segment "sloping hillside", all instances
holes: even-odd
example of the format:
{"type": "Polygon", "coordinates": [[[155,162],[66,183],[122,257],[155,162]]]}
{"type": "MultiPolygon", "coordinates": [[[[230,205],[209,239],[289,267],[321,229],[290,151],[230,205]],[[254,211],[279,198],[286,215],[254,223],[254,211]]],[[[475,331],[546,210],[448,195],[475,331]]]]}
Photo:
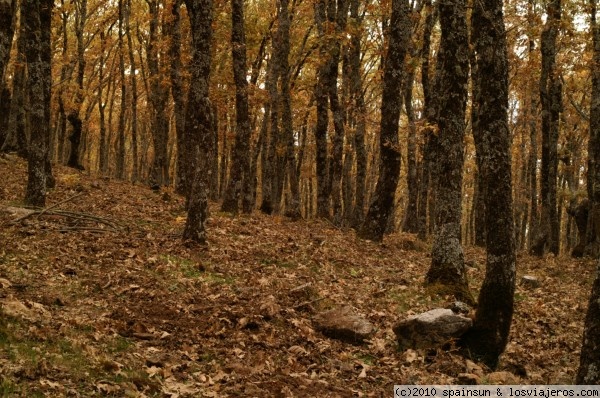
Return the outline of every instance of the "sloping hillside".
{"type": "MultiPolygon", "coordinates": [[[[219,213],[215,204],[209,224],[209,247],[187,247],[179,238],[185,218],[182,199],[170,192],[155,193],[145,186],[88,176],[63,167],[56,167],[57,187],[49,193],[46,213],[27,216],[17,212],[26,184],[26,163],[15,157],[0,158],[0,295],[3,311],[0,321],[0,396],[132,396],[208,396],[319,396],[390,396],[394,384],[431,383],[456,383],[458,374],[467,371],[467,361],[455,352],[398,351],[391,326],[408,315],[447,305],[450,299],[429,296],[421,284],[429,264],[428,247],[406,234],[388,236],[382,245],[357,240],[352,230],[339,230],[324,221],[290,221],[284,218],[259,215],[234,217],[219,213]],[[315,330],[311,320],[316,313],[340,304],[351,305],[378,327],[374,338],[365,345],[353,345],[330,339],[315,330]]],[[[509,346],[498,370],[508,371],[525,384],[571,384],[577,365],[584,316],[594,267],[592,261],[518,256],[518,276],[535,275],[542,281],[541,288],[530,290],[517,286],[515,317],[509,346]]],[[[472,287],[477,289],[484,272],[485,252],[466,248],[472,287]]],[[[482,383],[488,381],[489,370],[483,369],[482,383]]]]}

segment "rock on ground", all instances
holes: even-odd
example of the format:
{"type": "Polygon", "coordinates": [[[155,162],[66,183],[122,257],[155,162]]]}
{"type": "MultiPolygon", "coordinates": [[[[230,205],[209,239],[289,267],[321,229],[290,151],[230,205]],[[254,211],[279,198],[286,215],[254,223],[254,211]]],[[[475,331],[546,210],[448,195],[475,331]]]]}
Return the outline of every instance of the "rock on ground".
{"type": "Polygon", "coordinates": [[[342,306],[337,308],[318,314],[313,318],[315,328],[327,336],[332,338],[354,343],[359,343],[373,335],[375,329],[372,323],[367,320],[356,313],[352,307],[348,306],[342,306]]]}
{"type": "Polygon", "coordinates": [[[401,349],[414,348],[412,349],[427,348],[431,348],[442,345],[452,339],[460,337],[463,334],[472,326],[472,320],[464,316],[455,313],[450,309],[435,309],[408,318],[398,323],[393,329],[401,349]]]}

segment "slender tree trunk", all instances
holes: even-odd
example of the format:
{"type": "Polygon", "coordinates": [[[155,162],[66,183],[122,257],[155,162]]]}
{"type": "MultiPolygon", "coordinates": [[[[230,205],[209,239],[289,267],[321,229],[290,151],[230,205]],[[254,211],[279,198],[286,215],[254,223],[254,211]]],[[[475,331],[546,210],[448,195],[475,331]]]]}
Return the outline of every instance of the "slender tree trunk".
{"type": "Polygon", "coordinates": [[[383,79],[385,83],[383,87],[381,111],[380,138],[380,156],[379,175],[376,188],[368,211],[365,220],[357,234],[361,238],[381,242],[389,220],[394,208],[394,198],[400,172],[400,163],[401,159],[398,135],[399,118],[402,105],[402,98],[399,94],[404,74],[404,61],[410,36],[410,15],[409,2],[402,0],[393,0],[391,19],[389,29],[389,42],[384,65],[383,79]]]}
{"type": "MultiPolygon", "coordinates": [[[[317,194],[317,217],[324,218],[330,218],[330,196],[328,150],[328,144],[327,133],[329,121],[328,110],[328,98],[327,87],[329,86],[328,79],[328,63],[323,61],[317,71],[317,80],[314,91],[315,95],[316,111],[316,123],[315,130],[316,152],[317,194]]],[[[315,7],[314,16],[321,45],[319,48],[319,55],[322,60],[327,59],[327,50],[323,43],[325,35],[326,11],[326,0],[317,0],[315,7]]]]}
{"type": "Polygon", "coordinates": [[[285,147],[285,168],[290,187],[290,196],[289,205],[286,210],[285,215],[293,219],[297,219],[301,218],[300,205],[299,180],[296,167],[295,140],[293,128],[293,121],[291,99],[290,76],[291,72],[289,64],[290,42],[290,31],[291,17],[289,14],[289,0],[280,0],[280,11],[279,26],[281,33],[281,104],[281,116],[282,130],[285,147]]]}
{"type": "Polygon", "coordinates": [[[166,112],[168,96],[169,92],[162,82],[163,78],[161,74],[159,59],[159,0],[146,0],[149,6],[150,16],[150,23],[147,50],[147,57],[149,84],[149,98],[152,108],[152,125],[154,157],[150,174],[150,184],[153,186],[164,186],[169,185],[168,142],[168,138],[169,124],[166,112]]]}
{"type": "Polygon", "coordinates": [[[557,212],[557,186],[559,122],[562,105],[562,85],[557,72],[556,59],[557,49],[556,44],[561,16],[561,0],[551,0],[547,6],[548,17],[542,34],[541,41],[542,66],[539,91],[542,110],[542,151],[541,174],[541,216],[539,230],[531,250],[534,255],[541,256],[548,250],[556,255],[559,255],[559,216],[557,212]]]}
{"type": "Polygon", "coordinates": [[[240,204],[240,196],[242,200],[242,209],[244,213],[251,213],[253,206],[253,202],[251,198],[251,184],[249,171],[250,161],[249,145],[251,136],[250,123],[248,107],[248,83],[246,79],[247,72],[246,47],[244,24],[244,9],[243,0],[232,0],[232,33],[231,38],[232,46],[233,72],[236,89],[236,134],[234,150],[235,155],[232,160],[231,173],[221,209],[225,212],[238,213],[240,204]]]}
{"type": "MultiPolygon", "coordinates": [[[[12,44],[14,33],[15,24],[14,24],[16,12],[17,0],[6,0],[1,2],[0,3],[0,86],[3,86],[5,81],[5,69],[10,57],[10,52],[12,44]]],[[[1,140],[0,144],[2,144],[1,140]]]]}
{"type": "Polygon", "coordinates": [[[423,107],[424,121],[427,126],[421,153],[422,153],[422,159],[420,163],[419,172],[418,200],[417,209],[418,235],[420,240],[425,240],[428,234],[427,221],[429,199],[432,182],[431,174],[433,157],[432,146],[433,135],[429,125],[434,123],[433,117],[435,113],[432,95],[433,91],[430,76],[430,58],[431,36],[437,17],[437,13],[432,5],[431,0],[425,0],[426,15],[423,33],[423,43],[421,55],[421,83],[423,90],[423,96],[424,102],[423,107]]]}
{"type": "Polygon", "coordinates": [[[171,92],[175,106],[174,110],[177,148],[176,179],[176,191],[181,194],[187,195],[186,186],[189,186],[186,181],[186,176],[184,172],[187,162],[185,156],[186,152],[184,148],[185,144],[185,103],[182,72],[181,49],[181,19],[180,10],[181,0],[174,0],[172,6],[172,18],[169,30],[171,39],[169,48],[171,61],[170,66],[171,92]]]}
{"type": "Polygon", "coordinates": [[[478,89],[477,96],[473,98],[478,110],[473,129],[478,131],[474,138],[481,141],[475,147],[479,149],[478,157],[482,166],[479,171],[486,187],[484,201],[485,214],[484,218],[490,227],[485,229],[487,254],[485,278],[479,294],[477,311],[473,327],[468,333],[464,340],[472,356],[483,360],[485,364],[492,368],[496,367],[500,355],[506,347],[513,313],[513,300],[515,288],[516,261],[512,196],[511,163],[511,142],[508,121],[508,60],[506,36],[502,7],[502,0],[484,0],[475,4],[472,16],[473,40],[477,67],[476,84],[478,89]]]}
{"type": "Polygon", "coordinates": [[[212,170],[212,162],[214,154],[212,108],[208,95],[211,60],[212,23],[213,9],[212,0],[185,0],[191,26],[193,55],[190,69],[191,77],[186,115],[186,129],[188,133],[189,142],[187,146],[191,152],[186,156],[190,161],[190,166],[194,176],[189,198],[189,210],[183,236],[184,240],[188,240],[202,244],[206,244],[206,232],[205,223],[208,216],[208,205],[209,187],[212,170]]]}
{"type": "Polygon", "coordinates": [[[19,28],[17,40],[17,55],[15,61],[13,83],[13,96],[11,102],[9,118],[9,131],[0,151],[5,152],[15,150],[20,157],[28,158],[28,142],[26,128],[27,115],[26,108],[28,96],[26,82],[27,78],[26,61],[26,38],[25,25],[22,21],[19,28]]]}
{"type": "Polygon", "coordinates": [[[414,70],[408,74],[404,93],[404,104],[408,121],[407,158],[407,178],[408,200],[403,221],[402,230],[411,233],[418,233],[418,220],[417,216],[419,180],[418,181],[417,158],[417,135],[414,111],[412,105],[412,96],[414,77],[414,70]]]}
{"type": "Polygon", "coordinates": [[[137,182],[139,178],[138,145],[138,116],[137,111],[138,95],[137,84],[136,63],[134,55],[134,50],[130,24],[131,6],[131,0],[127,0],[127,8],[125,16],[125,25],[129,54],[130,72],[131,98],[131,127],[132,164],[132,174],[131,178],[132,182],[137,182]]]}
{"type": "Polygon", "coordinates": [[[67,166],[80,170],[84,169],[80,161],[80,147],[83,130],[83,123],[80,115],[81,109],[84,99],[84,78],[86,63],[85,54],[84,33],[85,25],[87,18],[87,0],[75,1],[75,30],[77,49],[77,73],[76,78],[77,86],[77,90],[73,107],[68,113],[67,118],[72,127],[72,132],[69,138],[71,144],[67,166]]]}
{"type": "Polygon", "coordinates": [[[435,234],[432,249],[432,262],[425,281],[430,285],[440,285],[442,291],[452,294],[457,298],[470,303],[474,301],[469,289],[465,271],[463,251],[461,243],[462,197],[461,192],[463,172],[464,152],[465,115],[469,61],[465,0],[452,0],[439,4],[442,34],[438,56],[439,70],[439,110],[437,119],[439,131],[437,162],[437,173],[440,177],[437,184],[435,211],[435,234]]]}
{"type": "Polygon", "coordinates": [[[118,3],[119,16],[118,29],[118,39],[119,61],[120,69],[121,91],[121,102],[118,125],[118,129],[116,161],[116,174],[119,179],[125,179],[125,129],[127,103],[126,99],[127,95],[125,60],[124,37],[124,31],[123,26],[125,15],[123,0],[119,0],[118,3]]]}
{"type": "Polygon", "coordinates": [[[597,4],[595,0],[590,0],[591,8],[591,22],[593,41],[593,58],[591,66],[592,82],[592,89],[590,106],[588,155],[587,192],[588,190],[589,206],[588,223],[586,233],[586,241],[585,254],[597,258],[600,253],[600,72],[598,66],[600,63],[600,29],[596,18],[597,4]]]}

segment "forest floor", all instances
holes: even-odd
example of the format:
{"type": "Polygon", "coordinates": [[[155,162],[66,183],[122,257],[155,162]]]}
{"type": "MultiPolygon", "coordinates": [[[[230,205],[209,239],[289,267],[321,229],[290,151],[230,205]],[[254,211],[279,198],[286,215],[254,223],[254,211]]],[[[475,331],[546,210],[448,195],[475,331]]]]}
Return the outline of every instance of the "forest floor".
{"type": "MultiPolygon", "coordinates": [[[[56,167],[57,186],[47,196],[48,207],[70,199],[44,213],[15,222],[14,207],[20,207],[26,184],[26,163],[12,156],[0,158],[0,385],[0,396],[227,397],[318,397],[391,396],[393,384],[457,384],[457,376],[473,366],[454,350],[398,350],[392,326],[407,316],[447,305],[451,298],[430,297],[422,284],[430,262],[428,246],[405,234],[388,235],[382,245],[358,240],[352,230],[340,230],[323,221],[297,221],[257,214],[235,217],[221,213],[213,203],[206,247],[187,247],[180,238],[185,219],[182,199],[169,192],[156,193],[145,186],[94,177],[62,167],[56,167]],[[315,330],[311,320],[316,313],[340,304],[351,305],[378,328],[373,338],[361,346],[329,339],[315,330]]],[[[517,276],[532,275],[542,280],[541,288],[527,290],[517,285],[515,314],[509,344],[498,369],[523,384],[572,384],[578,364],[583,324],[594,271],[593,261],[549,257],[542,259],[518,255],[517,276]]],[[[485,254],[481,249],[465,248],[471,287],[476,293],[484,276],[485,254]]],[[[482,384],[491,372],[483,366],[482,384]]]]}

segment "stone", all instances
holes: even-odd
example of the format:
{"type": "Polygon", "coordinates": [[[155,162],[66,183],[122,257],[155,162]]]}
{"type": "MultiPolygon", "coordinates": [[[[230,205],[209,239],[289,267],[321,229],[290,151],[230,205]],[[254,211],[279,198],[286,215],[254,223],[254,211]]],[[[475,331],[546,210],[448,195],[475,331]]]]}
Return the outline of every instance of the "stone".
{"type": "Polygon", "coordinates": [[[467,359],[465,364],[466,366],[466,372],[472,374],[474,374],[478,376],[483,376],[483,368],[472,361],[467,359]]]}
{"type": "Polygon", "coordinates": [[[413,348],[414,349],[438,347],[446,343],[450,340],[460,337],[472,326],[472,319],[455,313],[450,309],[446,309],[438,308],[416,315],[410,317],[398,323],[393,329],[401,349],[413,348]]]}
{"type": "Polygon", "coordinates": [[[486,376],[487,381],[489,384],[502,385],[515,385],[520,383],[519,378],[507,371],[498,371],[490,373],[486,376]]]}
{"type": "Polygon", "coordinates": [[[540,287],[540,281],[536,277],[528,275],[526,275],[521,278],[521,284],[524,288],[529,289],[534,289],[540,287]]]}
{"type": "Polygon", "coordinates": [[[462,385],[476,385],[480,384],[480,378],[478,375],[469,373],[460,373],[457,378],[457,384],[462,385]]]}
{"type": "Polygon", "coordinates": [[[357,314],[353,308],[349,306],[341,306],[325,312],[318,314],[312,319],[316,329],[328,337],[352,343],[359,343],[366,339],[370,338],[373,334],[375,330],[375,326],[363,317],[357,314]]]}
{"type": "Polygon", "coordinates": [[[471,307],[467,304],[461,301],[454,301],[449,307],[454,313],[461,314],[467,314],[471,311],[471,307]]]}

